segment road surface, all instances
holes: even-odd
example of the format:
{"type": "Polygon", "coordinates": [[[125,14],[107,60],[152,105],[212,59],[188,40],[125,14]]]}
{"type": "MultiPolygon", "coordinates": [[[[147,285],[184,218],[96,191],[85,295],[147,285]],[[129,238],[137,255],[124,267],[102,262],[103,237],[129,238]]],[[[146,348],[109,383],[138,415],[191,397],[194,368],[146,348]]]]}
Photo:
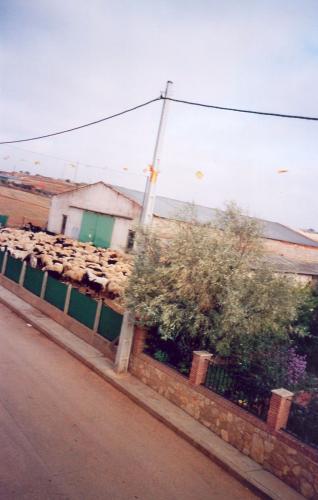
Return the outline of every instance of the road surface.
{"type": "Polygon", "coordinates": [[[202,454],[115,389],[62,349],[36,331],[13,313],[0,304],[0,500],[49,499],[90,500],[203,500],[220,499],[224,500],[255,499],[255,495],[202,454]]]}

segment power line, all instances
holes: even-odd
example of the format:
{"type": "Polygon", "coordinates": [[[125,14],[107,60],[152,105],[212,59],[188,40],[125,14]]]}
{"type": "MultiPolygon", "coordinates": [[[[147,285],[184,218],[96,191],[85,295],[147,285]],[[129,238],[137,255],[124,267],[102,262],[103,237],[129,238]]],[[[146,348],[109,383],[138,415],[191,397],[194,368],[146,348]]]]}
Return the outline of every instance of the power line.
{"type": "Polygon", "coordinates": [[[0,145],[17,143],[24,142],[32,141],[59,135],[63,134],[88,127],[108,120],[136,110],[146,106],[161,99],[161,97],[158,97],[151,100],[136,106],[106,117],[81,125],[60,131],[56,132],[25,139],[14,140],[8,141],[4,141],[0,142],[0,145]]]}
{"type": "Polygon", "coordinates": [[[225,107],[194,102],[167,97],[160,96],[162,97],[159,99],[164,99],[175,102],[185,104],[202,107],[215,109],[235,112],[252,114],[270,116],[282,118],[297,119],[303,120],[318,121],[318,117],[305,116],[299,115],[294,115],[278,113],[250,110],[235,108],[225,107]]]}
{"type": "Polygon", "coordinates": [[[56,132],[25,139],[5,141],[1,141],[0,145],[12,144],[37,140],[52,137],[85,128],[111,119],[139,109],[159,100],[163,99],[178,103],[201,107],[220,110],[228,111],[274,117],[305,120],[312,121],[318,121],[318,117],[284,114],[280,113],[268,112],[227,107],[223,106],[212,105],[167,97],[161,96],[136,106],[106,117],[78,126],[56,132]]]}

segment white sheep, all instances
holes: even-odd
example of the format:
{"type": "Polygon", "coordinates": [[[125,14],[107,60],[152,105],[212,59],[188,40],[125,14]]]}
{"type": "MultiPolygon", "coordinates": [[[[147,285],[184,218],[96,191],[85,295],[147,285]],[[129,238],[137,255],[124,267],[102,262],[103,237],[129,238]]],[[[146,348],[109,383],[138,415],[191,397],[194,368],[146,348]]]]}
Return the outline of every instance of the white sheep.
{"type": "Polygon", "coordinates": [[[86,272],[86,269],[84,268],[74,267],[76,268],[69,269],[63,272],[63,277],[67,278],[73,281],[80,283],[83,279],[84,276],[86,272]]]}
{"type": "Polygon", "coordinates": [[[63,264],[58,262],[54,262],[52,261],[51,263],[47,265],[41,270],[46,271],[47,271],[52,274],[57,275],[61,275],[63,271],[63,264]]]}

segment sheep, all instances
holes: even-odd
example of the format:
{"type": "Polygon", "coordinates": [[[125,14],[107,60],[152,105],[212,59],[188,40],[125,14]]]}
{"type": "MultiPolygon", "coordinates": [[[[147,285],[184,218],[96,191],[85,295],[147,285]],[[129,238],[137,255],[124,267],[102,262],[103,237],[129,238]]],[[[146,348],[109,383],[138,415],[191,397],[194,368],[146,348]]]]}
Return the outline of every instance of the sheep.
{"type": "Polygon", "coordinates": [[[111,249],[96,248],[89,243],[77,242],[63,235],[50,235],[41,231],[37,233],[16,229],[6,228],[0,231],[0,251],[10,251],[11,255],[24,260],[33,267],[37,267],[48,272],[58,278],[63,278],[71,282],[83,284],[86,294],[90,289],[95,291],[92,293],[104,294],[116,299],[122,296],[127,277],[132,273],[133,258],[120,251],[111,249]]]}
{"type": "Polygon", "coordinates": [[[39,259],[42,265],[43,266],[52,265],[53,263],[53,261],[52,256],[43,254],[41,255],[40,255],[39,259]]]}
{"type": "Polygon", "coordinates": [[[8,248],[8,252],[13,258],[21,260],[24,260],[27,255],[27,252],[21,250],[8,248]]]}
{"type": "Polygon", "coordinates": [[[63,272],[63,277],[68,278],[71,280],[79,283],[82,282],[84,276],[86,272],[85,268],[72,268],[74,269],[69,269],[63,272]]]}
{"type": "Polygon", "coordinates": [[[93,255],[88,255],[86,259],[87,262],[91,262],[97,264],[100,262],[100,258],[96,255],[96,256],[92,254],[93,255]]]}
{"type": "Polygon", "coordinates": [[[52,263],[45,266],[42,270],[44,271],[48,271],[51,276],[54,277],[55,277],[59,278],[63,271],[63,266],[61,263],[55,262],[53,263],[52,261],[52,263]]]}
{"type": "Polygon", "coordinates": [[[35,268],[37,267],[38,261],[37,257],[31,253],[29,253],[24,260],[25,260],[26,263],[30,265],[30,267],[35,268]]]}
{"type": "Polygon", "coordinates": [[[105,291],[107,285],[109,281],[104,275],[98,276],[87,269],[83,281],[87,281],[87,282],[91,287],[92,288],[98,292],[103,291],[105,291]]]}
{"type": "Polygon", "coordinates": [[[124,287],[116,280],[110,280],[107,287],[108,296],[111,298],[117,298],[123,295],[124,287]]]}

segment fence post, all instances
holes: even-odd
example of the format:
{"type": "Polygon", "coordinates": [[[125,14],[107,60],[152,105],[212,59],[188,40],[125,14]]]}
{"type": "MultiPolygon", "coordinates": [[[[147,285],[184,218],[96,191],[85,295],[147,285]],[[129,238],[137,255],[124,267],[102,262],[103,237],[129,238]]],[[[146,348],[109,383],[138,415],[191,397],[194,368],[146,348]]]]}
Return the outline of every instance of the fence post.
{"type": "Polygon", "coordinates": [[[71,296],[72,286],[69,284],[67,287],[66,295],[65,299],[64,308],[63,312],[66,314],[68,313],[70,301],[71,296]]]}
{"type": "Polygon", "coordinates": [[[286,389],[281,388],[279,389],[275,389],[271,391],[272,393],[267,419],[267,423],[270,428],[277,431],[281,429],[286,427],[289,415],[291,405],[294,394],[286,389]]]}
{"type": "Polygon", "coordinates": [[[118,373],[127,373],[128,369],[129,362],[134,331],[134,316],[130,311],[125,311],[123,318],[116,355],[115,362],[115,371],[118,373]]]}
{"type": "Polygon", "coordinates": [[[134,330],[133,342],[132,351],[134,355],[136,355],[141,354],[144,350],[145,346],[145,342],[147,334],[147,330],[144,328],[135,325],[134,330]]]}
{"type": "Polygon", "coordinates": [[[5,272],[8,258],[8,252],[5,252],[4,258],[3,261],[1,270],[1,274],[3,274],[4,276],[5,272]]]}
{"type": "Polygon", "coordinates": [[[212,357],[212,354],[206,351],[193,351],[193,355],[191,368],[189,378],[189,382],[193,385],[197,386],[203,384],[205,381],[209,363],[212,357]]]}
{"type": "Polygon", "coordinates": [[[46,270],[44,273],[42,284],[40,296],[41,299],[44,299],[47,283],[48,277],[48,273],[46,270]]]}
{"type": "Polygon", "coordinates": [[[19,285],[23,287],[25,277],[26,273],[26,267],[27,265],[25,261],[23,261],[23,262],[20,274],[19,281],[19,285]]]}
{"type": "Polygon", "coordinates": [[[102,300],[99,300],[97,304],[97,305],[94,322],[93,328],[93,332],[95,332],[96,333],[98,329],[100,319],[102,308],[103,303],[102,300]]]}

